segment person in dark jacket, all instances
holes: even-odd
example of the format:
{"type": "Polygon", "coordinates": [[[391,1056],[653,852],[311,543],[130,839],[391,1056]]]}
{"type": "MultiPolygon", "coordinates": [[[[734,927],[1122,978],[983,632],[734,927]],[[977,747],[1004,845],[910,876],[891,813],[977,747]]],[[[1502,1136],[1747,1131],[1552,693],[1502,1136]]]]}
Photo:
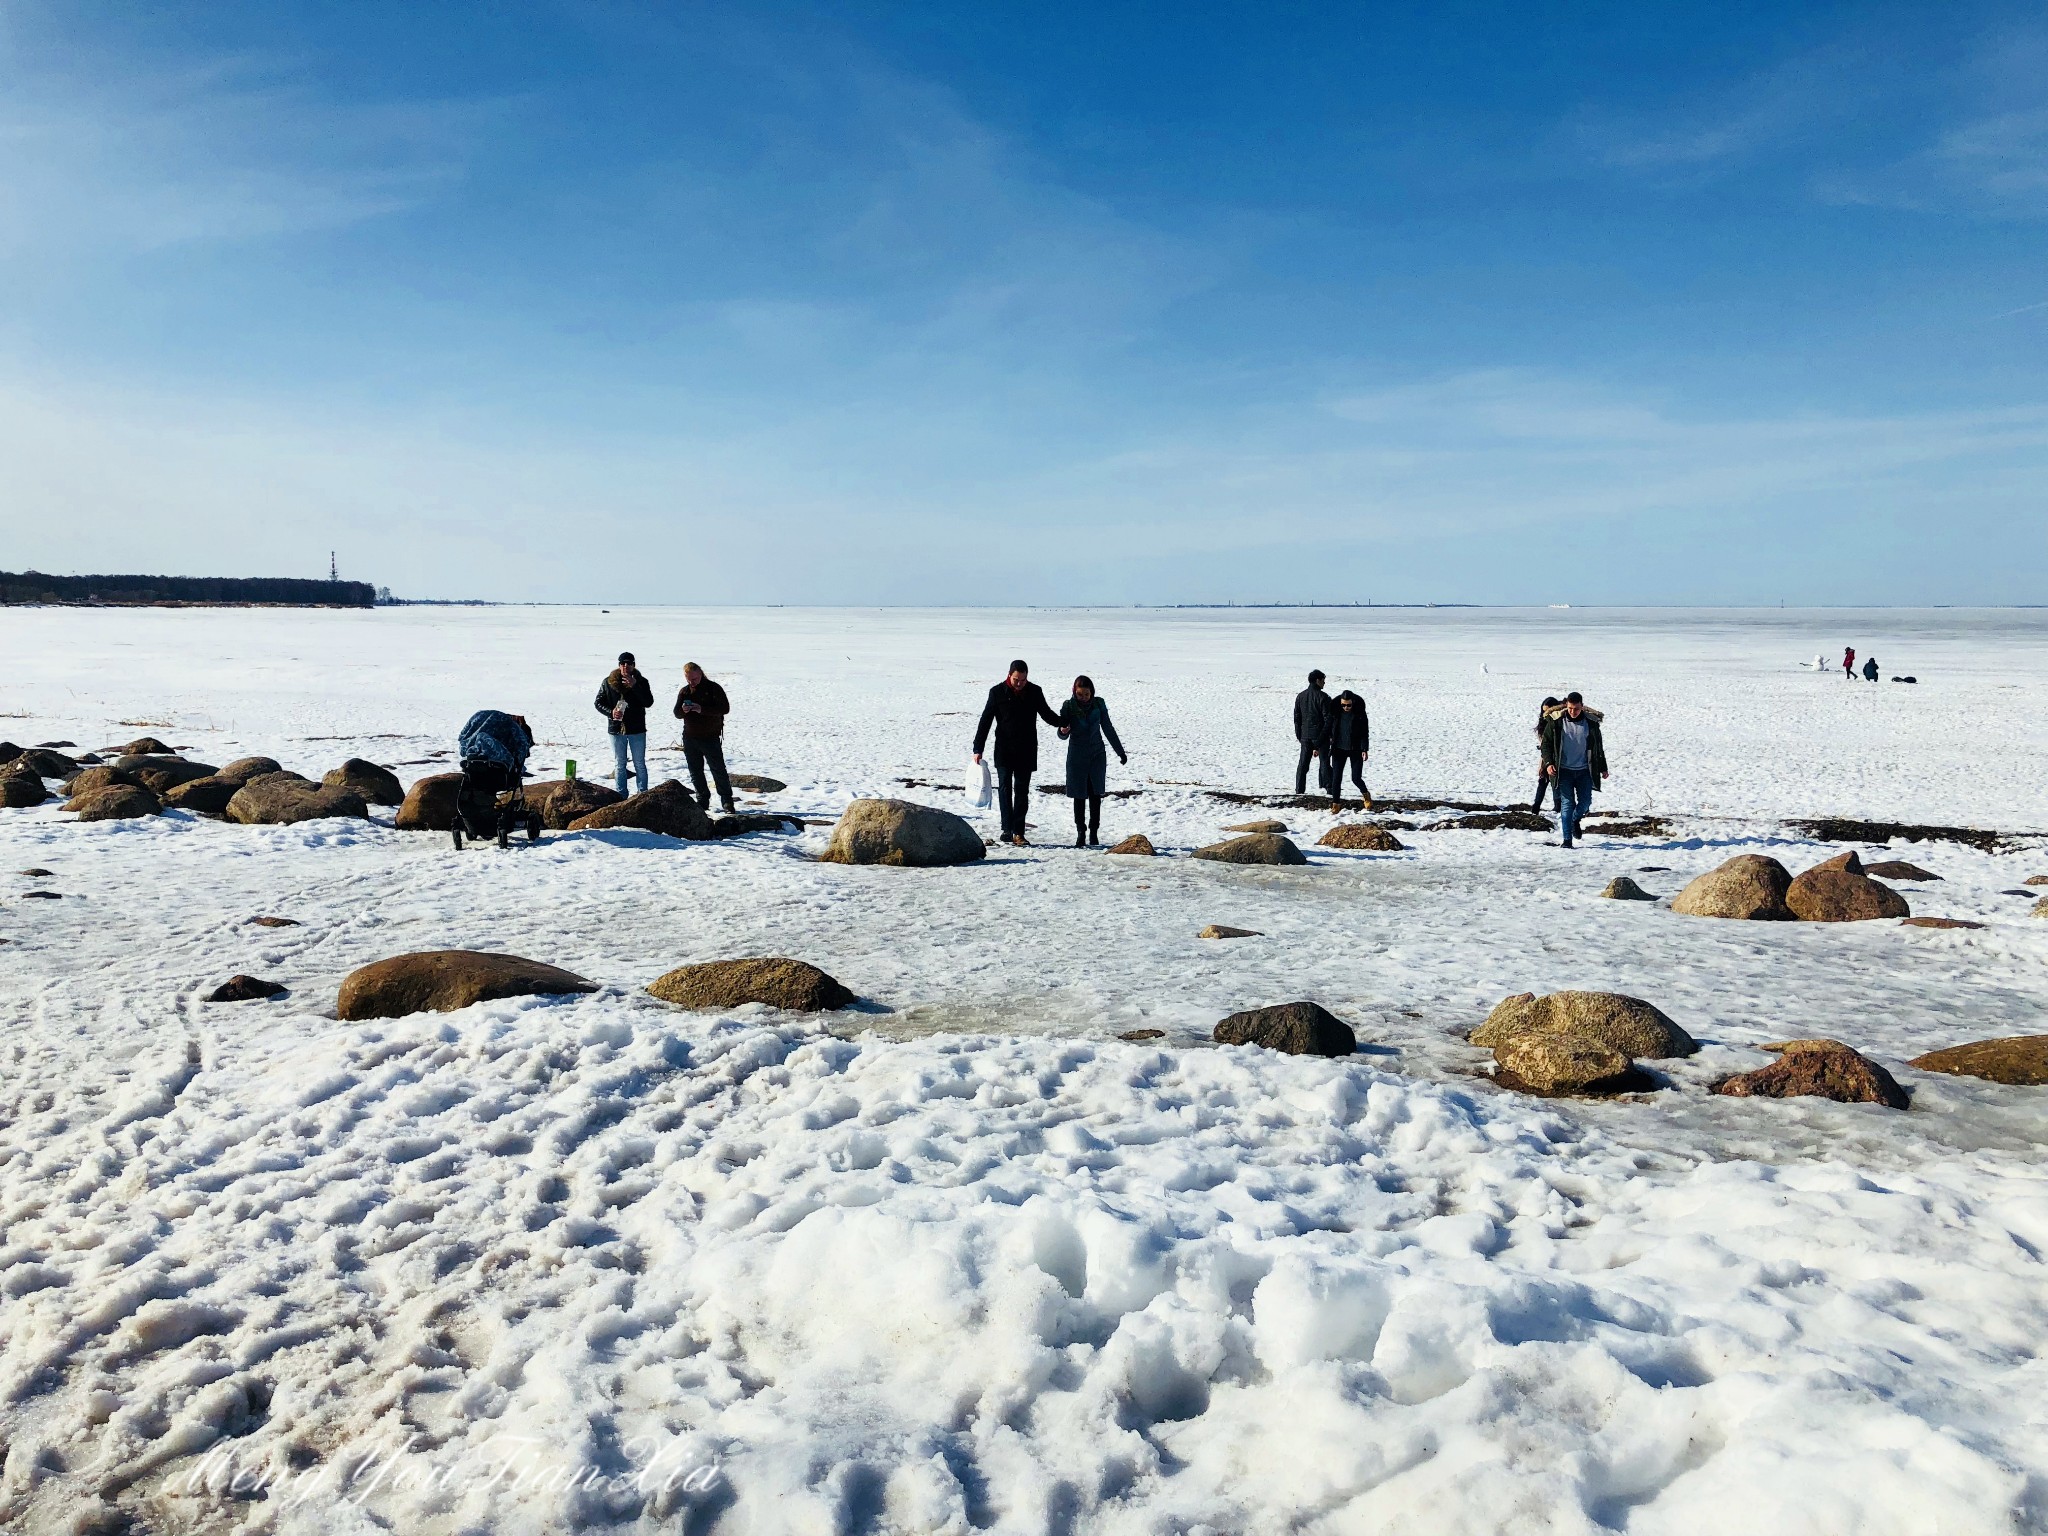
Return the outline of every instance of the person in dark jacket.
{"type": "Polygon", "coordinates": [[[608,730],[615,756],[617,792],[623,797],[627,793],[629,751],[639,792],[645,793],[649,786],[646,758],[646,710],[654,704],[650,679],[638,671],[633,652],[620,652],[617,667],[603,679],[594,701],[596,710],[608,716],[608,730]]]}
{"type": "Polygon", "coordinates": [[[1328,755],[1332,708],[1331,700],[1323,690],[1325,674],[1317,669],[1308,674],[1308,687],[1296,695],[1294,702],[1294,728],[1299,750],[1294,791],[1299,796],[1306,792],[1307,777],[1312,757],[1316,761],[1318,782],[1327,786],[1329,775],[1328,755]]]}
{"type": "Polygon", "coordinates": [[[1539,743],[1539,766],[1535,794],[1531,804],[1531,811],[1540,811],[1547,791],[1551,794],[1554,804],[1556,800],[1555,782],[1549,777],[1546,764],[1541,755],[1541,741],[1549,713],[1563,709],[1563,701],[1553,696],[1546,696],[1542,702],[1534,731],[1539,743]]]}
{"type": "Polygon", "coordinates": [[[1065,788],[1072,800],[1077,846],[1093,846],[1098,842],[1101,803],[1106,791],[1106,740],[1122,764],[1128,761],[1103,699],[1096,695],[1091,679],[1085,675],[1076,677],[1070,699],[1061,706],[1059,735],[1067,740],[1065,788]]]}
{"type": "Polygon", "coordinates": [[[685,685],[679,690],[672,712],[683,724],[683,746],[696,798],[704,810],[710,807],[710,792],[706,782],[707,764],[724,813],[731,814],[736,809],[721,740],[730,705],[726,693],[718,683],[709,679],[695,662],[685,664],[685,685]]]}
{"type": "Polygon", "coordinates": [[[1880,674],[1880,669],[1875,659],[1872,655],[1866,661],[1863,668],[1863,675],[1866,680],[1873,682],[1878,681],[1880,674]]]}
{"type": "Polygon", "coordinates": [[[1602,714],[1586,708],[1582,696],[1575,691],[1567,695],[1562,710],[1545,714],[1541,747],[1546,774],[1556,784],[1560,819],[1561,845],[1571,848],[1601,780],[1609,776],[1601,727],[1602,714]]]}
{"type": "Polygon", "coordinates": [[[991,688],[973,742],[973,761],[981,763],[992,726],[995,737],[993,757],[997,773],[1003,842],[1024,846],[1031,780],[1036,768],[1038,750],[1037,721],[1041,719],[1058,728],[1061,718],[1051,710],[1040,687],[1029,680],[1027,663],[1014,659],[1004,680],[991,688]]]}
{"type": "Polygon", "coordinates": [[[1363,765],[1369,757],[1370,741],[1369,719],[1364,699],[1351,690],[1344,690],[1334,701],[1329,738],[1328,773],[1327,789],[1332,801],[1341,803],[1341,791],[1347,767],[1366,810],[1372,809],[1373,799],[1362,775],[1363,765]]]}

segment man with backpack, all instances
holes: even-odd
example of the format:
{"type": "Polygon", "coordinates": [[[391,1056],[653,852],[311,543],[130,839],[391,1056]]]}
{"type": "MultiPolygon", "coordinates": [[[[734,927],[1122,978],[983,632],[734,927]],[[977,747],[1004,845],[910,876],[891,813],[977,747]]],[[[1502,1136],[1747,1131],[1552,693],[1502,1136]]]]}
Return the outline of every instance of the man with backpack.
{"type": "Polygon", "coordinates": [[[613,746],[616,767],[615,786],[622,798],[628,791],[628,758],[630,754],[639,792],[645,793],[649,786],[646,758],[646,710],[654,704],[650,680],[638,671],[633,652],[620,652],[617,667],[603,679],[595,699],[595,708],[608,717],[607,731],[613,746]]]}

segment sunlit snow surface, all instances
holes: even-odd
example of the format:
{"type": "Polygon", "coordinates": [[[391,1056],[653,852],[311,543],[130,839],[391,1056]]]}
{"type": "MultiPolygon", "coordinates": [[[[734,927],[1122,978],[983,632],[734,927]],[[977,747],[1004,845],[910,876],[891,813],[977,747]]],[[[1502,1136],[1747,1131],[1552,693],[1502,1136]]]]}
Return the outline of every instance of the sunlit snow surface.
{"type": "Polygon", "coordinates": [[[819,866],[825,828],[692,846],[636,834],[565,834],[506,852],[354,822],[248,829],[185,816],[75,827],[53,805],[0,814],[0,1527],[32,1531],[748,1532],[1991,1532],[2048,1530],[2048,1092],[1913,1073],[1905,1058],[1972,1037],[2048,1032],[2048,921],[2028,917],[2048,839],[1989,854],[1942,842],[1892,846],[1944,880],[1901,887],[1918,912],[1986,921],[1983,931],[1711,922],[1594,895],[1623,872],[1662,895],[1736,851],[1770,851],[1796,870],[1840,850],[1789,833],[1783,818],[1834,814],[2048,832],[2048,614],[1518,612],[922,613],[503,608],[373,612],[0,610],[0,737],[97,747],[153,733],[212,763],[260,751],[314,776],[354,754],[425,774],[475,707],[524,712],[541,737],[534,768],[610,776],[594,689],[618,649],[638,652],[664,706],[691,659],[732,693],[732,766],[789,781],[767,804],[828,822],[852,795],[897,793],[964,811],[958,786],[980,694],[1020,654],[1057,699],[1077,670],[1093,674],[1133,755],[1103,826],[1181,854],[1257,811],[1202,793],[1291,789],[1290,697],[1313,664],[1372,704],[1374,790],[1527,803],[1537,699],[1576,686],[1606,712],[1614,806],[1675,817],[1673,837],[1559,849],[1523,832],[1407,831],[1395,856],[1313,850],[1330,815],[1280,811],[1314,864],[1275,871],[1074,851],[1065,801],[1037,799],[1039,847],[940,872],[819,866]],[[1568,985],[1648,996],[1706,1043],[1655,1096],[1593,1105],[1504,1094],[1462,1037],[1503,994],[1568,985]],[[359,1026],[332,1018],[339,979],[368,960],[438,946],[502,949],[571,967],[606,990],[359,1026]],[[860,993],[862,1010],[819,1019],[678,1012],[638,990],[677,963],[753,953],[809,958],[860,993]],[[1715,1076],[1763,1064],[1756,1042],[1814,1033],[1862,1045],[1915,1093],[1912,1110],[1709,1097],[1715,1076]],[[1346,1017],[1371,1049],[1339,1064],[1206,1045],[1223,1013],[1303,996],[1346,1017]],[[1918,686],[1852,683],[1798,666],[1850,643],[1918,686]],[[291,987],[269,1004],[199,1001],[238,970],[291,987]],[[1264,936],[1197,941],[1212,921],[1264,936]]]}

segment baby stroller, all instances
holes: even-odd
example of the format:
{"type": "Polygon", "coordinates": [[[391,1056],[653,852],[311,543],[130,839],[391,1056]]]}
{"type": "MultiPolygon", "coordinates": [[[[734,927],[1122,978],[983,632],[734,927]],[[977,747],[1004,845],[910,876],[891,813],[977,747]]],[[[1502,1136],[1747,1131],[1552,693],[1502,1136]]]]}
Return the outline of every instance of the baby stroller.
{"type": "Polygon", "coordinates": [[[461,849],[465,833],[477,842],[495,837],[500,847],[508,847],[514,829],[524,826],[529,842],[538,842],[543,818],[526,803],[522,790],[524,769],[534,739],[522,718],[494,710],[482,710],[473,715],[461,730],[458,747],[462,780],[451,830],[455,849],[461,849]]]}

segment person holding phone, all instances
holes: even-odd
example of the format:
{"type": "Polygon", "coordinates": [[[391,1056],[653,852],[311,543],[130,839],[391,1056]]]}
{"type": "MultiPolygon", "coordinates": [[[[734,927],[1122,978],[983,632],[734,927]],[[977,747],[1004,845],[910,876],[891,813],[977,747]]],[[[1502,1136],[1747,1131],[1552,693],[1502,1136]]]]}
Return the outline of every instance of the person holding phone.
{"type": "Polygon", "coordinates": [[[628,793],[628,759],[630,755],[639,793],[645,793],[649,786],[646,758],[646,712],[653,704],[651,681],[638,670],[632,651],[620,652],[617,667],[603,679],[594,701],[596,709],[608,717],[607,731],[613,746],[616,767],[615,788],[622,797],[628,793]]]}
{"type": "Polygon", "coordinates": [[[718,793],[722,811],[731,815],[736,809],[722,745],[723,730],[730,707],[728,697],[720,684],[708,678],[698,664],[691,662],[684,667],[685,685],[678,693],[672,713],[683,722],[683,744],[696,798],[704,810],[710,807],[710,790],[706,782],[707,766],[718,793]]]}

